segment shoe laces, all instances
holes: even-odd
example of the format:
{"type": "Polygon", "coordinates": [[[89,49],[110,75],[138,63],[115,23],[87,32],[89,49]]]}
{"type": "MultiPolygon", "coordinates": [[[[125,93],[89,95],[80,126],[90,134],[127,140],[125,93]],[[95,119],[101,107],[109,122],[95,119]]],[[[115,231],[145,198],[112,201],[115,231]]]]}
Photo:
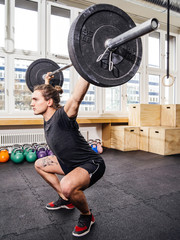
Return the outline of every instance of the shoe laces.
{"type": "Polygon", "coordinates": [[[78,226],[81,227],[88,225],[90,220],[91,220],[92,214],[90,215],[83,215],[81,214],[78,221],[78,226]]]}
{"type": "Polygon", "coordinates": [[[63,204],[65,205],[70,203],[70,201],[67,201],[63,199],[59,196],[59,199],[53,203],[58,205],[60,204],[64,205],[63,204]]]}

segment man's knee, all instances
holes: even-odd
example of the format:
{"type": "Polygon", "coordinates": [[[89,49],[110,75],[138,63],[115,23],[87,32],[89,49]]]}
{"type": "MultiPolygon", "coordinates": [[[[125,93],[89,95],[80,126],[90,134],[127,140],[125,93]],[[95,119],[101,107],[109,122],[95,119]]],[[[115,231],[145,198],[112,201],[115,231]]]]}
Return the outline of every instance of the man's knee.
{"type": "Polygon", "coordinates": [[[72,183],[71,183],[68,181],[63,181],[63,178],[60,183],[61,187],[61,191],[64,196],[68,199],[69,199],[71,195],[74,190],[72,187],[72,183]]]}
{"type": "Polygon", "coordinates": [[[34,164],[34,166],[36,170],[37,171],[42,170],[43,164],[42,163],[42,159],[40,158],[41,159],[37,159],[34,164]]]}

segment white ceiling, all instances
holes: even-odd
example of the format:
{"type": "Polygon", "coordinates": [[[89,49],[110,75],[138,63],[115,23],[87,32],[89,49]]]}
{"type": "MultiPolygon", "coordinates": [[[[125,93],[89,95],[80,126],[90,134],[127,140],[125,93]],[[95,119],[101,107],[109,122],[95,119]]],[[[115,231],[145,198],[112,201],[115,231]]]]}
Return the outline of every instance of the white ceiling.
{"type": "MultiPolygon", "coordinates": [[[[124,0],[124,1],[127,5],[130,4],[130,6],[134,6],[133,8],[137,14],[138,13],[142,16],[148,16],[146,17],[156,16],[163,25],[166,25],[167,23],[167,0],[124,0]],[[151,1],[156,2],[157,2],[157,4],[151,3],[151,1]],[[160,6],[161,3],[164,6],[160,6]]],[[[177,31],[180,31],[180,12],[177,12],[177,10],[180,11],[180,0],[170,0],[171,8],[176,7],[176,11],[172,10],[170,10],[170,24],[172,27],[173,28],[177,28],[177,31]],[[174,7],[173,5],[174,3],[174,7]]]]}
{"type": "MultiPolygon", "coordinates": [[[[139,20],[139,22],[144,21],[151,18],[155,18],[154,17],[158,19],[160,23],[160,28],[165,30],[167,26],[167,8],[148,2],[151,1],[156,1],[157,3],[161,2],[165,3],[166,6],[167,4],[167,0],[110,0],[112,1],[106,0],[66,0],[66,5],[69,1],[72,4],[76,4],[84,6],[84,8],[93,4],[105,3],[114,5],[120,8],[130,15],[135,21],[139,20]]],[[[170,10],[170,31],[177,33],[180,33],[180,14],[179,12],[170,10]]],[[[180,9],[180,0],[170,0],[170,4],[174,4],[175,5],[180,9]]],[[[62,3],[63,0],[61,0],[62,3]]]]}
{"type": "Polygon", "coordinates": [[[155,5],[161,6],[167,8],[168,6],[168,2],[169,4],[169,9],[173,11],[171,12],[175,12],[180,13],[180,0],[168,0],[170,1],[166,0],[143,0],[141,1],[153,3],[155,5]]]}

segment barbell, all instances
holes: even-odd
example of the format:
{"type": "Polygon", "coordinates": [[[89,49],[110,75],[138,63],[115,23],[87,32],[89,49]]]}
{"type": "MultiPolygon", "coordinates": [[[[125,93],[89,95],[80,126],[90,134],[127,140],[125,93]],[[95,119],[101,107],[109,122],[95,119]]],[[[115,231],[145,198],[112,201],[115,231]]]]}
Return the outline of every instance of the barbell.
{"type": "Polygon", "coordinates": [[[111,87],[121,85],[127,82],[135,75],[139,68],[142,57],[142,42],[140,37],[157,29],[159,24],[157,19],[153,18],[137,26],[135,24],[128,14],[118,7],[108,4],[95,4],[86,9],[82,12],[79,15],[71,25],[68,37],[68,50],[71,63],[63,68],[59,68],[59,65],[49,59],[43,58],[36,60],[29,66],[26,72],[26,83],[30,90],[33,91],[34,86],[44,83],[44,78],[47,72],[51,72],[55,76],[51,80],[50,84],[63,86],[63,76],[62,71],[72,66],[73,66],[80,75],[89,82],[97,86],[104,87],[111,87]]]}

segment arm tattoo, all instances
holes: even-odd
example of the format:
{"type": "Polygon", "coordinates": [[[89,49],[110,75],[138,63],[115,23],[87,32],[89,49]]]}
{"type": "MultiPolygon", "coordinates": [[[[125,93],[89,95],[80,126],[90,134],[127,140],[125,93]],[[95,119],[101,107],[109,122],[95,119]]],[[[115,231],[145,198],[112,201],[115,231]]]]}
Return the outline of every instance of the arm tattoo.
{"type": "Polygon", "coordinates": [[[55,165],[53,164],[58,165],[58,164],[59,163],[55,162],[48,157],[44,157],[42,160],[42,165],[43,167],[50,166],[55,165]]]}

